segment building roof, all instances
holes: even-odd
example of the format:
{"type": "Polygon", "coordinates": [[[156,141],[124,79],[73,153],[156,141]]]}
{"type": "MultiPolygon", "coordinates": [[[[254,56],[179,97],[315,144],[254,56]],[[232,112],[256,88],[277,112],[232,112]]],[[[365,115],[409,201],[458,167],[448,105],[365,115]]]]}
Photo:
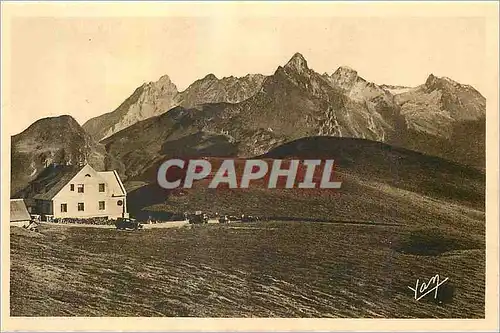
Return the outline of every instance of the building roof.
{"type": "Polygon", "coordinates": [[[10,221],[13,222],[26,221],[30,221],[31,218],[23,199],[11,199],[10,202],[10,221]]]}
{"type": "Polygon", "coordinates": [[[30,184],[31,188],[29,192],[34,199],[45,200],[50,200],[73,178],[80,172],[83,166],[73,166],[59,165],[57,166],[52,166],[47,168],[30,184]]]}
{"type": "MultiPolygon", "coordinates": [[[[83,170],[86,166],[57,165],[46,168],[35,180],[31,182],[26,191],[24,197],[40,200],[52,200],[75,176],[83,170]]],[[[106,182],[110,193],[114,196],[122,196],[126,195],[126,191],[117,172],[115,171],[110,171],[98,172],[92,169],[92,168],[89,164],[88,167],[106,182]]]]}

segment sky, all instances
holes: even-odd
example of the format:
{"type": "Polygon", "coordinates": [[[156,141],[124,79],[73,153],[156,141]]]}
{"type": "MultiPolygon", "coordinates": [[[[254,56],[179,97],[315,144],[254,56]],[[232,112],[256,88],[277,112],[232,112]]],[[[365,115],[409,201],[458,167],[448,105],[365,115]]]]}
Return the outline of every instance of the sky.
{"type": "Polygon", "coordinates": [[[8,128],[11,134],[18,133],[40,118],[65,114],[71,115],[81,124],[93,117],[112,111],[138,87],[145,82],[156,81],[166,73],[181,92],[191,83],[211,73],[220,78],[226,76],[243,76],[249,73],[272,74],[278,66],[284,65],[295,52],[301,52],[308,62],[309,67],[320,73],[331,73],[343,65],[355,68],[360,76],[375,83],[414,86],[424,83],[429,74],[449,77],[461,83],[470,84],[481,92],[485,87],[485,21],[479,18],[413,17],[287,17],[230,15],[168,17],[20,17],[10,20],[10,73],[9,94],[3,98],[2,108],[17,118],[8,128]]]}

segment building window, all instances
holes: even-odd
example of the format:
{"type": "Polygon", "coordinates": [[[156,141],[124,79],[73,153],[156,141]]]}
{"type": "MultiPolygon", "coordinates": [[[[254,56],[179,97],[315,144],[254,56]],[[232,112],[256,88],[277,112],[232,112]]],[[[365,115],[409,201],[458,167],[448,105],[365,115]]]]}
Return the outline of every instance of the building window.
{"type": "Polygon", "coordinates": [[[99,186],[99,192],[105,192],[105,183],[100,183],[99,186]]]}
{"type": "Polygon", "coordinates": [[[78,184],[78,191],[76,192],[80,193],[84,193],[84,185],[82,184],[78,184]]]}
{"type": "Polygon", "coordinates": [[[74,184],[70,184],[70,191],[74,191],[75,189],[75,188],[74,184]]]}
{"type": "Polygon", "coordinates": [[[78,203],[78,211],[84,211],[84,203],[78,203]]]}
{"type": "Polygon", "coordinates": [[[99,210],[105,210],[105,201],[99,201],[99,210]]]}
{"type": "Polygon", "coordinates": [[[122,200],[118,200],[117,203],[118,206],[122,206],[123,205],[123,201],[122,200]]]}
{"type": "Polygon", "coordinates": [[[61,204],[61,212],[67,212],[67,205],[68,204],[65,203],[61,204]]]}

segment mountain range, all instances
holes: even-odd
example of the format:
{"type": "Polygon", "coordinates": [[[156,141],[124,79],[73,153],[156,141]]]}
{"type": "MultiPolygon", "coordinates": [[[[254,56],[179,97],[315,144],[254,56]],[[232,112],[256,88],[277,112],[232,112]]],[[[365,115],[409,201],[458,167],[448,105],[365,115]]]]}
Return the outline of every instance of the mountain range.
{"type": "Polygon", "coordinates": [[[309,68],[306,59],[297,52],[287,63],[268,76],[257,74],[219,79],[212,74],[194,82],[185,91],[179,92],[166,74],[157,81],[143,84],[115,110],[92,119],[80,126],[69,116],[41,119],[23,132],[12,137],[12,194],[22,188],[40,172],[44,165],[54,162],[70,164],[84,159],[97,168],[117,168],[125,180],[150,180],[157,165],[166,158],[174,156],[228,156],[249,157],[264,154],[288,142],[302,138],[321,136],[368,139],[438,157],[483,170],[485,166],[485,98],[473,87],[431,74],[423,85],[415,87],[380,85],[365,80],[353,69],[343,66],[331,73],[320,74],[309,68]]]}
{"type": "Polygon", "coordinates": [[[232,77],[226,77],[219,80],[215,75],[210,74],[195,82],[182,92],[178,92],[177,88],[166,74],[157,81],[146,83],[137,88],[132,95],[128,98],[114,111],[91,119],[84,124],[83,128],[98,141],[108,137],[142,120],[162,114],[176,106],[190,107],[202,104],[223,102],[238,103],[252,96],[260,87],[264,79],[263,75],[258,74],[254,75],[250,74],[240,78],[232,77]]]}

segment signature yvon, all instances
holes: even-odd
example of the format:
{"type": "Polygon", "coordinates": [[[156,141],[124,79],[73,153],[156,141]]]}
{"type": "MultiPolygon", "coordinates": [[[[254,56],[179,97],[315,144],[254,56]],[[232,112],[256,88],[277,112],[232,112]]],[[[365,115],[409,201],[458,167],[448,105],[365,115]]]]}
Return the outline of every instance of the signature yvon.
{"type": "Polygon", "coordinates": [[[438,291],[440,286],[444,284],[449,278],[441,279],[438,273],[432,277],[426,282],[421,282],[417,279],[414,287],[408,286],[414,293],[414,297],[417,301],[421,299],[430,293],[434,292],[434,298],[436,299],[438,295],[438,291]]]}

